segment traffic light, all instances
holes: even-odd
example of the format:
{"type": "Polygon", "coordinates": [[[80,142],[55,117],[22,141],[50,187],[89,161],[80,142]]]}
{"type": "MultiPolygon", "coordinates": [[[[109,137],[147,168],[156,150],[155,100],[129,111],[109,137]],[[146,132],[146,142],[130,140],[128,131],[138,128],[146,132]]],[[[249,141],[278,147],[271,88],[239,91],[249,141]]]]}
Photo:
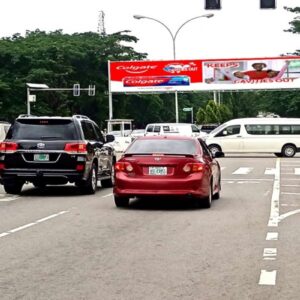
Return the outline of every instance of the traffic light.
{"type": "Polygon", "coordinates": [[[260,0],[260,8],[263,9],[275,9],[276,7],[276,0],[260,0]]]}
{"type": "Polygon", "coordinates": [[[221,0],[205,0],[205,9],[211,10],[216,9],[221,9],[221,0]]]}

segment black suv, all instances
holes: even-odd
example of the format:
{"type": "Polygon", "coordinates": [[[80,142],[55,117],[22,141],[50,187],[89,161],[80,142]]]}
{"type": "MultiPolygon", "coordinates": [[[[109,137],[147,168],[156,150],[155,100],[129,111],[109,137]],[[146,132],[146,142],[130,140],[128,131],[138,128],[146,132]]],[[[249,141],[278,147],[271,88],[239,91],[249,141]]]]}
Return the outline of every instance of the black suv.
{"type": "Polygon", "coordinates": [[[53,185],[71,183],[75,183],[84,193],[91,194],[95,193],[97,186],[97,180],[100,180],[102,187],[112,187],[114,178],[114,164],[116,160],[114,149],[106,143],[114,141],[114,137],[109,135],[104,137],[96,123],[85,116],[77,115],[70,117],[57,117],[20,115],[11,126],[4,141],[0,143],[0,183],[3,184],[6,192],[12,194],[20,194],[24,182],[31,182],[34,186],[42,188],[48,184],[53,185]]]}

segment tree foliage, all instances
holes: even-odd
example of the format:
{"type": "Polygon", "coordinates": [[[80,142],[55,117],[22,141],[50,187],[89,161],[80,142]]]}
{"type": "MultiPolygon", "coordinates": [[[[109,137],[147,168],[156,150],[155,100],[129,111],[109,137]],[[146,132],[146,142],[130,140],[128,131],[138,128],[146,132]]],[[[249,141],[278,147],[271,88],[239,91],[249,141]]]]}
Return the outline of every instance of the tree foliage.
{"type": "MultiPolygon", "coordinates": [[[[85,92],[81,92],[80,97],[74,97],[72,91],[62,92],[35,92],[37,100],[31,107],[32,114],[41,115],[61,115],[84,114],[89,116],[103,126],[108,118],[108,61],[119,61],[142,60],[147,58],[147,53],[137,53],[131,45],[139,40],[126,30],[107,35],[102,35],[92,32],[65,34],[60,30],[47,33],[38,29],[34,31],[27,31],[25,35],[15,34],[10,37],[0,39],[0,119],[10,121],[20,114],[26,113],[27,109],[26,83],[45,83],[51,88],[72,88],[73,84],[78,83],[84,88],[92,84],[96,86],[96,97],[91,97],[85,92]]],[[[191,114],[182,110],[187,107],[193,107],[197,123],[221,123],[231,118],[246,117],[255,117],[259,111],[273,112],[281,116],[292,117],[300,117],[300,98],[298,91],[251,91],[247,92],[220,92],[221,105],[216,105],[212,99],[212,92],[178,93],[179,117],[180,122],[191,122],[191,114]]],[[[142,127],[151,122],[173,122],[175,118],[175,111],[174,92],[163,94],[113,94],[113,117],[134,119],[136,127],[142,127]]],[[[291,27],[285,31],[300,34],[300,21],[297,17],[300,12],[300,7],[290,8],[285,7],[290,12],[297,15],[290,23],[291,27]]],[[[292,54],[300,54],[300,50],[291,49],[292,54]]]]}

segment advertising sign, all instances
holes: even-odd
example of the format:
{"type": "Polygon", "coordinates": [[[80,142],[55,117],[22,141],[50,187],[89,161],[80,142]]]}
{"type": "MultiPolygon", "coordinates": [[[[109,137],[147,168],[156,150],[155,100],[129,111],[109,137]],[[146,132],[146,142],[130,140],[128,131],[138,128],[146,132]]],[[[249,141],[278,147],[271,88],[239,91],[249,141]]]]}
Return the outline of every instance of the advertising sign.
{"type": "Polygon", "coordinates": [[[180,91],[241,90],[268,89],[291,89],[300,88],[300,56],[286,56],[284,57],[262,58],[230,59],[194,60],[158,61],[135,61],[113,62],[109,62],[110,76],[110,84],[111,92],[157,92],[180,91]]]}

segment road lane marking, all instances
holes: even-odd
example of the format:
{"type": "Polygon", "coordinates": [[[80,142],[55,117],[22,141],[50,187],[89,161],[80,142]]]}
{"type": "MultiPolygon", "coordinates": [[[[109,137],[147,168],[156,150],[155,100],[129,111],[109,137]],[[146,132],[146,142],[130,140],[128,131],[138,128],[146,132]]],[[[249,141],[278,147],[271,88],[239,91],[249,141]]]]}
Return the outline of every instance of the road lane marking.
{"type": "MultiPolygon", "coordinates": [[[[0,199],[0,202],[7,202],[14,201],[20,198],[20,196],[7,196],[7,194],[3,194],[3,199],[0,199]]],[[[0,196],[2,196],[1,194],[0,196]]]]}
{"type": "Polygon", "coordinates": [[[276,283],[276,278],[277,272],[276,270],[270,271],[265,270],[261,270],[260,278],[259,281],[259,285],[275,285],[276,283]]]}
{"type": "Polygon", "coordinates": [[[69,213],[69,211],[62,211],[57,213],[46,217],[38,220],[34,222],[26,224],[16,228],[10,230],[6,232],[0,233],[0,238],[17,232],[23,230],[41,223],[59,216],[65,214],[65,213],[69,213]]]}
{"type": "Polygon", "coordinates": [[[239,168],[232,173],[232,174],[237,175],[245,175],[250,173],[253,169],[254,168],[246,167],[241,167],[239,168]]]}
{"type": "Polygon", "coordinates": [[[281,192],[281,194],[290,195],[300,195],[300,193],[286,192],[281,192]]]}
{"type": "Polygon", "coordinates": [[[266,260],[275,260],[277,255],[277,248],[264,248],[263,255],[263,259],[266,260]]]}
{"type": "Polygon", "coordinates": [[[266,238],[266,240],[278,240],[278,232],[268,232],[266,238]]]}
{"type": "Polygon", "coordinates": [[[267,175],[275,175],[275,170],[276,172],[275,168],[266,168],[264,174],[267,175]]]}
{"type": "Polygon", "coordinates": [[[100,197],[103,198],[110,197],[114,194],[112,193],[108,194],[100,197]]]}
{"type": "Polygon", "coordinates": [[[300,213],[300,209],[296,209],[298,210],[294,210],[286,213],[279,216],[279,218],[278,222],[280,222],[286,218],[295,214],[300,213]]]}
{"type": "Polygon", "coordinates": [[[276,161],[276,166],[274,180],[272,197],[271,202],[271,206],[270,215],[269,219],[268,226],[272,227],[276,227],[278,226],[279,210],[279,206],[280,186],[280,158],[277,158],[276,161]]]}

